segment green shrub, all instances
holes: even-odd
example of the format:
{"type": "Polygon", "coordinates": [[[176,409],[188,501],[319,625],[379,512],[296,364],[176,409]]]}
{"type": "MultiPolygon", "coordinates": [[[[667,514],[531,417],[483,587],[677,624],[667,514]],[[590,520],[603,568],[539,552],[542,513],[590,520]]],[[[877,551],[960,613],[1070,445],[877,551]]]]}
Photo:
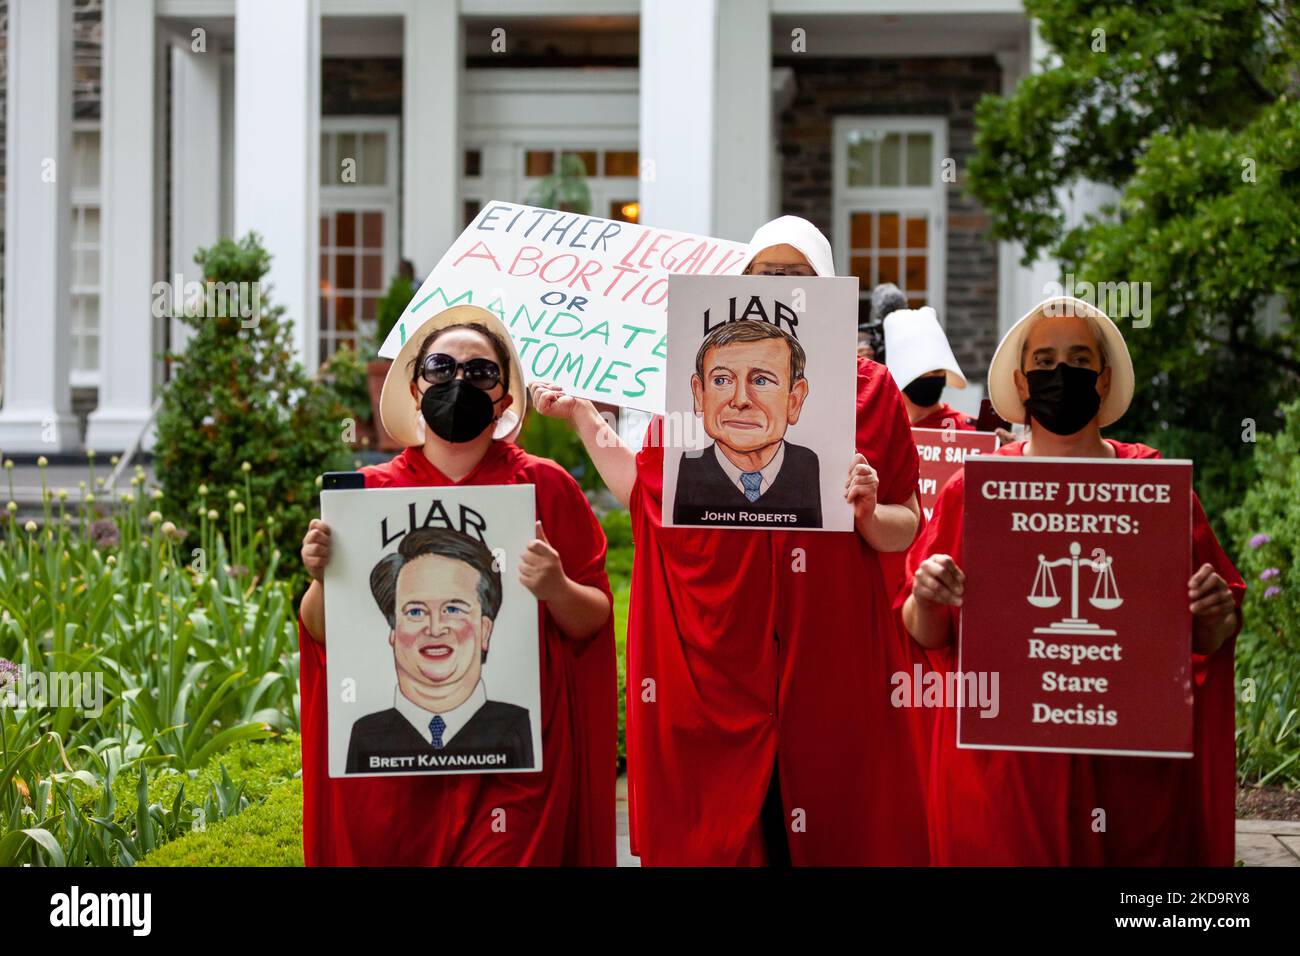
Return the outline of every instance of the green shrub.
{"type": "MultiPolygon", "coordinates": [[[[244,526],[229,508],[226,530],[237,546],[227,555],[224,534],[205,516],[189,541],[154,508],[159,505],[138,471],[128,491],[107,496],[84,492],[78,500],[45,487],[46,471],[42,466],[43,521],[26,531],[9,515],[0,519],[0,680],[0,706],[0,865],[114,865],[131,861],[186,828],[197,807],[210,819],[236,810],[254,788],[222,777],[222,754],[238,752],[223,765],[242,775],[242,748],[297,726],[297,645],[292,592],[276,576],[276,559],[258,566],[244,526]],[[78,675],[72,701],[45,700],[46,691],[23,675],[78,675]],[[209,557],[201,570],[191,557],[195,546],[209,557]]],[[[297,760],[285,755],[280,768],[297,760]]],[[[296,743],[278,749],[296,753],[296,743]]],[[[92,471],[86,487],[97,487],[92,471]]]]}
{"type": "Polygon", "coordinates": [[[614,589],[614,599],[613,610],[615,622],[616,657],[618,708],[618,763],[620,768],[626,767],[626,657],[627,629],[630,595],[630,585],[625,582],[614,589]]]}
{"type": "MultiPolygon", "coordinates": [[[[199,801],[221,782],[223,769],[242,790],[243,795],[253,802],[262,800],[274,789],[286,783],[301,771],[301,743],[297,733],[288,733],[283,738],[260,741],[245,741],[216,756],[202,769],[182,772],[170,768],[156,772],[149,781],[149,801],[170,805],[183,785],[188,799],[199,801]]],[[[135,812],[137,800],[135,783],[129,778],[120,775],[114,782],[113,788],[120,817],[129,816],[135,812]]],[[[92,802],[93,793],[83,799],[88,804],[92,802]]]]}
{"type": "Polygon", "coordinates": [[[373,355],[377,355],[379,349],[407,307],[417,291],[415,284],[410,279],[398,275],[393,277],[385,294],[376,304],[376,326],[374,339],[371,345],[373,355]]]}
{"type": "Polygon", "coordinates": [[[330,387],[343,405],[358,423],[368,423],[372,416],[366,366],[358,352],[345,344],[339,347],[325,364],[322,370],[322,381],[330,387]]]}
{"type": "Polygon", "coordinates": [[[600,477],[574,428],[566,421],[546,417],[540,414],[527,415],[517,443],[531,454],[554,460],[573,476],[584,491],[604,487],[600,477]]]}
{"type": "Polygon", "coordinates": [[[607,541],[606,570],[615,589],[621,584],[625,584],[630,581],[633,555],[633,544],[629,511],[618,509],[606,513],[600,519],[607,541]]]}
{"type": "Polygon", "coordinates": [[[1300,485],[1300,400],[1284,406],[1285,423],[1277,433],[1260,435],[1254,457],[1257,479],[1227,518],[1236,545],[1237,563],[1248,585],[1244,606],[1244,628],[1237,645],[1238,772],[1243,782],[1300,784],[1300,485]]]}
{"type": "Polygon", "coordinates": [[[351,457],[342,439],[344,422],[351,415],[328,386],[309,377],[295,358],[291,320],[283,318],[283,306],[269,307],[262,292],[259,316],[243,319],[269,267],[270,257],[253,233],[238,243],[226,238],[195,254],[207,280],[232,290],[240,308],[220,309],[228,315],[200,315],[191,307],[180,320],[195,330],[183,353],[167,355],[173,371],[157,420],[156,471],[173,513],[192,516],[200,504],[199,486],[206,485],[219,499],[229,491],[247,495],[249,542],[290,555],[296,553],[305,527],[317,513],[316,477],[325,471],[348,469],[351,457]],[[263,526],[258,517],[273,514],[263,526]]]}
{"type": "Polygon", "coordinates": [[[138,865],[164,867],[195,867],[228,866],[290,867],[304,865],[302,838],[302,779],[297,778],[273,790],[264,802],[206,828],[180,837],[146,856],[138,865]]]}
{"type": "Polygon", "coordinates": [[[554,171],[539,181],[532,189],[525,201],[529,205],[588,215],[592,210],[591,192],[585,177],[589,174],[594,174],[595,170],[587,170],[581,157],[574,153],[562,153],[554,171]]]}

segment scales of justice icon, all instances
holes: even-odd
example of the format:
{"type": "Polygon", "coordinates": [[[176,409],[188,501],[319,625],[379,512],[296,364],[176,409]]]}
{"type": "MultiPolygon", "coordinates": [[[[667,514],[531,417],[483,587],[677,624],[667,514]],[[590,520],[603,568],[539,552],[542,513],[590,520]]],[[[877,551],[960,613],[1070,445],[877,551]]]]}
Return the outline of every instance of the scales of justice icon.
{"type": "Polygon", "coordinates": [[[1047,608],[1056,606],[1062,599],[1057,591],[1051,568],[1069,565],[1071,574],[1071,612],[1069,617],[1060,619],[1045,627],[1035,627],[1033,633],[1063,635],[1090,635],[1101,636],[1116,635],[1116,630],[1104,628],[1079,615],[1079,580],[1080,566],[1085,565],[1096,574],[1092,595],[1088,599],[1089,604],[1100,610],[1111,610],[1119,607],[1123,602],[1116,585],[1111,557],[1105,556],[1098,560],[1081,558],[1081,545],[1073,541],[1069,546],[1069,556],[1048,562],[1043,554],[1038,554],[1038,566],[1031,592],[1026,599],[1034,607],[1047,608]]]}

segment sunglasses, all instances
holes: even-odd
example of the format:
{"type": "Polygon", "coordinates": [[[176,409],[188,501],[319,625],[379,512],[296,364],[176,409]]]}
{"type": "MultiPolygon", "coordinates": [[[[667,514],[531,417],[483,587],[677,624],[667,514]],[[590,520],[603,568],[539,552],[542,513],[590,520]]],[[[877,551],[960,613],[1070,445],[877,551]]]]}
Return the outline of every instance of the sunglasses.
{"type": "Polygon", "coordinates": [[[497,362],[484,358],[474,358],[462,363],[446,353],[431,353],[424,358],[419,371],[420,376],[430,385],[440,385],[451,381],[456,377],[458,370],[464,369],[464,381],[482,390],[491,390],[501,381],[501,371],[497,362]]]}

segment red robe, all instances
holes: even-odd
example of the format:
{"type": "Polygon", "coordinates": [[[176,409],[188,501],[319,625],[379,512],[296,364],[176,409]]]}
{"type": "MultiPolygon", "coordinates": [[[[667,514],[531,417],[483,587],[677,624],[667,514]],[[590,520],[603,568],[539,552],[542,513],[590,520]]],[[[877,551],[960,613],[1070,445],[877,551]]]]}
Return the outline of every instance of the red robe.
{"type": "MultiPolygon", "coordinates": [[[[921,770],[923,791],[928,789],[928,769],[930,761],[935,719],[934,708],[912,707],[905,711],[909,734],[913,750],[912,760],[921,770]]],[[[903,587],[907,576],[907,551],[880,553],[879,560],[887,596],[892,606],[903,587]]],[[[941,403],[935,412],[911,425],[912,428],[952,428],[958,431],[978,431],[977,422],[954,409],[946,403],[941,403]]],[[[900,625],[901,638],[909,647],[914,657],[912,664],[920,664],[922,677],[933,669],[930,661],[900,625]]],[[[927,524],[923,510],[918,531],[918,539],[927,524]]],[[[910,679],[914,679],[917,672],[910,667],[910,679]]]]}
{"type": "MultiPolygon", "coordinates": [[[[957,749],[954,708],[941,708],[937,714],[928,795],[932,859],[938,865],[1231,865],[1233,861],[1234,793],[1233,637],[1209,658],[1193,653],[1194,703],[1194,759],[1148,758],[957,749]],[[1105,810],[1105,832],[1093,832],[1095,809],[1105,810]]],[[[901,608],[917,566],[933,553],[951,554],[961,568],[981,556],[962,554],[964,472],[957,472],[943,488],[931,520],[908,554],[908,580],[895,605],[901,608]]],[[[1245,583],[1218,543],[1197,498],[1193,500],[1193,570],[1208,562],[1228,584],[1239,606],[1244,593],[1245,583]]],[[[958,608],[948,609],[954,643],[930,654],[937,667],[946,671],[957,667],[958,608]]],[[[1150,447],[1107,440],[1121,459],[1157,458],[1160,454],[1150,447]]],[[[1024,441],[1001,447],[996,455],[1022,456],[1024,441]]]]}
{"type": "MultiPolygon", "coordinates": [[[[615,865],[616,679],[612,617],[595,636],[579,642],[563,635],[543,603],[539,605],[539,623],[544,769],[537,773],[347,778],[328,777],[325,647],[311,637],[299,619],[305,858],[307,865],[587,865],[615,865]],[[504,833],[492,824],[501,819],[498,808],[506,810],[504,833]]],[[[369,487],[535,484],[537,514],[570,579],[610,592],[604,565],[606,543],[604,533],[575,481],[555,462],[528,454],[512,443],[495,441],[477,467],[459,483],[449,480],[428,461],[420,448],[408,448],[385,464],[361,469],[369,487]]]]}
{"type": "MultiPolygon", "coordinates": [[[[663,449],[653,440],[660,426],[654,422],[640,455],[631,506],[636,547],[628,634],[627,737],[632,847],[646,865],[759,865],[767,860],[758,818],[777,759],[792,862],[798,865],[925,863],[927,853],[920,774],[908,736],[907,716],[889,706],[890,676],[919,655],[894,624],[875,552],[856,533],[674,528],[661,526],[663,449]]],[[[916,491],[918,460],[899,392],[883,365],[859,360],[856,447],[880,474],[879,502],[903,504],[916,491]]],[[[853,450],[846,449],[843,462],[822,464],[847,476],[853,450]]]]}
{"type": "MultiPolygon", "coordinates": [[[[912,424],[911,428],[928,428],[943,429],[951,423],[953,429],[959,431],[978,431],[977,422],[954,409],[946,403],[941,403],[935,412],[912,424]]],[[[907,551],[884,553],[879,556],[891,603],[905,581],[907,551]]],[[[924,517],[922,513],[922,529],[924,526],[924,517]]]]}
{"type": "Polygon", "coordinates": [[[962,431],[973,431],[978,430],[976,420],[970,418],[946,403],[940,403],[934,412],[919,421],[912,423],[912,427],[923,428],[944,429],[950,421],[953,428],[962,431]]]}

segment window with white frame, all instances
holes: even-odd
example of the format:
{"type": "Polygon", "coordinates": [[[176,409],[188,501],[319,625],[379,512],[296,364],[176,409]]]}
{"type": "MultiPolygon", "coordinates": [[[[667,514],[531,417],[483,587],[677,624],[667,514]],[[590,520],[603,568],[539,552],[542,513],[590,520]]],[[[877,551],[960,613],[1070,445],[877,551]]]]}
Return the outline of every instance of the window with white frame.
{"type": "Polygon", "coordinates": [[[320,241],[320,271],[319,356],[324,363],[343,343],[357,349],[367,358],[376,315],[376,307],[396,269],[399,192],[399,119],[395,117],[324,117],[321,122],[320,241]]]}
{"type": "Polygon", "coordinates": [[[946,195],[941,170],[947,151],[947,123],[943,117],[839,117],[834,126],[833,228],[837,262],[860,280],[859,324],[869,319],[871,289],[882,283],[894,283],[906,294],[910,307],[933,306],[944,322],[946,195]]]}
{"type": "Polygon", "coordinates": [[[73,386],[94,386],[99,384],[100,354],[99,348],[101,284],[100,269],[100,223],[101,201],[100,176],[100,131],[97,123],[76,122],[72,134],[70,294],[71,330],[70,381],[73,386]]]}
{"type": "Polygon", "coordinates": [[[591,197],[590,214],[614,220],[636,222],[639,218],[639,151],[635,145],[607,143],[598,145],[568,146],[514,142],[505,144],[499,142],[469,145],[464,149],[461,188],[463,225],[468,225],[491,197],[524,203],[544,179],[558,170],[564,156],[575,155],[582,164],[583,178],[591,197]],[[490,169],[492,156],[506,156],[505,165],[490,169]]]}

